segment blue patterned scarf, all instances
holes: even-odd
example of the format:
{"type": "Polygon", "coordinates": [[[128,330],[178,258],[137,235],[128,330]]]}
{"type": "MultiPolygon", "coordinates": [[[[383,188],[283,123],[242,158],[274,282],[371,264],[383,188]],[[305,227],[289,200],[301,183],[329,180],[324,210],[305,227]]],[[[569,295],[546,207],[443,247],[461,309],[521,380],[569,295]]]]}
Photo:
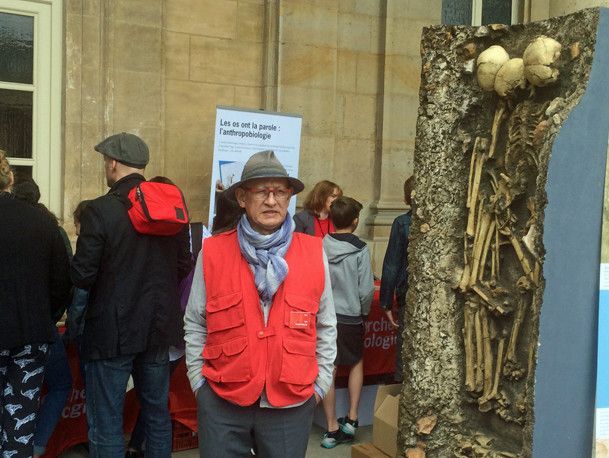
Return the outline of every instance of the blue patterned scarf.
{"type": "Polygon", "coordinates": [[[253,267],[255,284],[261,298],[265,302],[270,302],[277,290],[288,274],[288,265],[284,258],[291,242],[294,229],[294,223],[289,212],[282,226],[274,233],[267,235],[260,234],[253,229],[245,213],[241,218],[237,227],[238,238],[241,252],[249,264],[253,267]]]}

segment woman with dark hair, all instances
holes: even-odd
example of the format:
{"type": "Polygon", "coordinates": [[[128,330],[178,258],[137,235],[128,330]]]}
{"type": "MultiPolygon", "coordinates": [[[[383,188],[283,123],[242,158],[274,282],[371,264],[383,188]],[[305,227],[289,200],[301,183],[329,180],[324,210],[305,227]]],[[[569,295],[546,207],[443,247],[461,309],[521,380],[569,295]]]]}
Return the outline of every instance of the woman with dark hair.
{"type": "Polygon", "coordinates": [[[334,232],[334,227],[331,220],[330,213],[331,204],[339,197],[343,194],[342,189],[336,184],[327,180],[322,180],[316,184],[306,197],[303,206],[305,208],[294,216],[295,228],[295,232],[305,233],[313,236],[324,237],[326,234],[334,232]]]}
{"type": "Polygon", "coordinates": [[[213,221],[212,232],[214,235],[231,230],[236,228],[239,220],[243,214],[243,212],[241,208],[235,200],[228,197],[222,192],[216,191],[216,214],[213,221]]]}

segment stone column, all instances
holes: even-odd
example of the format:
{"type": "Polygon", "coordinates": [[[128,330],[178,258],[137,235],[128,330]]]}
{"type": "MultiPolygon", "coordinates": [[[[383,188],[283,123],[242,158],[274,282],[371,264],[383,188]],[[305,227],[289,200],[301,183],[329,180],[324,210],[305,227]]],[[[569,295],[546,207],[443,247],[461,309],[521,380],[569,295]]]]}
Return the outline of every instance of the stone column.
{"type": "Polygon", "coordinates": [[[266,111],[277,111],[278,64],[279,56],[279,6],[277,2],[273,0],[265,0],[264,7],[264,30],[263,57],[264,59],[262,81],[263,85],[262,92],[262,105],[266,111]]]}
{"type": "MultiPolygon", "coordinates": [[[[102,194],[104,187],[102,162],[92,153],[93,147],[102,135],[102,129],[104,113],[101,83],[103,78],[102,43],[104,33],[102,25],[103,5],[99,2],[84,2],[80,0],[67,0],[65,12],[65,68],[64,143],[64,214],[68,217],[81,199],[93,197],[102,194]]],[[[74,231],[72,224],[66,224],[66,229],[74,231]]]]}
{"type": "Polygon", "coordinates": [[[391,225],[395,217],[404,212],[406,208],[403,198],[403,182],[411,174],[419,97],[421,62],[419,51],[422,27],[440,22],[442,5],[441,0],[420,1],[410,0],[387,0],[385,36],[385,54],[383,82],[380,147],[381,151],[377,159],[376,194],[367,223],[369,227],[369,237],[374,241],[371,245],[376,273],[380,274],[380,268],[385,251],[391,225]]]}
{"type": "MultiPolygon", "coordinates": [[[[314,183],[322,179],[333,179],[332,170],[335,153],[336,111],[338,12],[338,2],[334,0],[323,2],[305,2],[294,0],[281,0],[276,10],[279,15],[278,24],[277,74],[276,103],[277,111],[301,114],[303,119],[302,128],[299,176],[307,186],[305,194],[314,183]]],[[[298,200],[302,202],[303,195],[298,200]]]]}

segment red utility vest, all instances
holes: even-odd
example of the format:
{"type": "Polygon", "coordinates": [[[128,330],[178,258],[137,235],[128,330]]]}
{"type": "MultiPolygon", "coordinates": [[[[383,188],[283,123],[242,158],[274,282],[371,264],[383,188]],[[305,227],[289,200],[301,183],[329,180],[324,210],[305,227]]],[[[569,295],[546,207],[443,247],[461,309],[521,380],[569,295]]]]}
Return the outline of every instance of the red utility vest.
{"type": "Polygon", "coordinates": [[[288,275],[274,296],[266,327],[252,271],[240,250],[236,229],[204,240],[203,267],[207,301],[205,306],[207,331],[207,337],[203,352],[204,363],[202,373],[213,390],[224,399],[241,406],[250,406],[259,399],[264,388],[270,405],[282,407],[306,401],[314,394],[314,383],[318,374],[316,354],[316,316],[324,286],[324,276],[322,239],[294,232],[291,244],[285,256],[289,269],[288,275]]]}

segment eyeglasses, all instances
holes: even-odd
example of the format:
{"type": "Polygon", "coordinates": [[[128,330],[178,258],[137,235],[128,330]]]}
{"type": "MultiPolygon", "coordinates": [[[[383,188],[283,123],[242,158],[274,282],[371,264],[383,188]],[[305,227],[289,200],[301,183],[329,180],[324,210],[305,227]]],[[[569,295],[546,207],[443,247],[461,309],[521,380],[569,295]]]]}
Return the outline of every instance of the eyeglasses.
{"type": "Polygon", "coordinates": [[[255,200],[261,201],[265,201],[269,196],[272,192],[276,200],[281,201],[286,201],[291,197],[292,193],[292,189],[284,187],[268,187],[258,186],[254,187],[243,187],[252,194],[255,200]]]}

